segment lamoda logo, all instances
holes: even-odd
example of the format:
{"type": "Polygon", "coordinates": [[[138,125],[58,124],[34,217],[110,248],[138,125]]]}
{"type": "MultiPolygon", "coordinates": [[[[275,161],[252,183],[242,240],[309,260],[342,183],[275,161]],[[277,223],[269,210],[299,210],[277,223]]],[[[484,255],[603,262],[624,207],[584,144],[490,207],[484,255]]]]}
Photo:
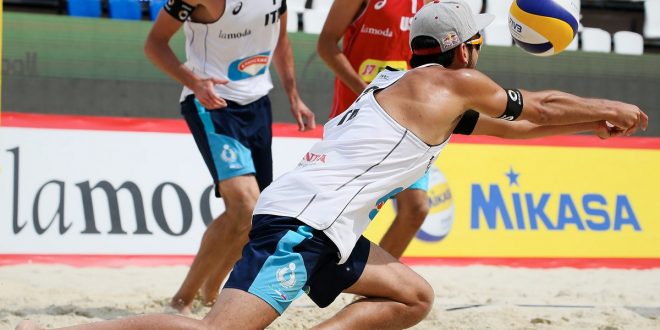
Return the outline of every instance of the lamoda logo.
{"type": "Polygon", "coordinates": [[[503,174],[508,178],[508,185],[492,184],[480,184],[476,183],[471,185],[471,230],[494,230],[503,228],[507,230],[524,231],[535,231],[539,230],[560,231],[572,228],[581,231],[620,231],[625,230],[642,231],[633,203],[625,193],[619,193],[613,196],[595,192],[589,193],[528,191],[524,189],[524,173],[518,172],[511,166],[509,171],[503,174]]]}
{"type": "MultiPolygon", "coordinates": [[[[71,183],[56,179],[43,182],[32,196],[21,191],[21,160],[19,147],[6,150],[12,159],[13,175],[11,182],[12,199],[11,206],[13,234],[18,235],[29,228],[31,224],[37,234],[42,235],[47,232],[57,230],[60,235],[103,235],[107,234],[120,235],[154,235],[159,231],[171,236],[183,236],[190,230],[193,220],[193,203],[188,192],[175,182],[160,182],[151,192],[131,181],[126,181],[114,185],[107,180],[100,180],[93,182],[86,180],[71,183]],[[31,217],[19,211],[20,204],[31,205],[31,217]],[[75,213],[65,207],[73,205],[77,210],[82,209],[82,218],[70,216],[75,213]],[[131,219],[122,219],[120,210],[133,210],[131,219]],[[100,205],[106,202],[108,214],[101,214],[95,207],[100,205]],[[151,198],[151,210],[145,207],[145,198],[151,198]],[[147,213],[152,213],[155,224],[147,220],[147,213]],[[172,210],[179,210],[178,216],[168,216],[172,210]],[[100,223],[97,219],[109,219],[109,223],[100,223]],[[109,228],[108,232],[101,232],[98,228],[109,228]],[[131,233],[125,228],[135,228],[131,233]],[[72,197],[75,201],[71,204],[72,197]]],[[[213,185],[204,189],[197,204],[203,222],[206,226],[212,222],[211,197],[213,185]]]]}

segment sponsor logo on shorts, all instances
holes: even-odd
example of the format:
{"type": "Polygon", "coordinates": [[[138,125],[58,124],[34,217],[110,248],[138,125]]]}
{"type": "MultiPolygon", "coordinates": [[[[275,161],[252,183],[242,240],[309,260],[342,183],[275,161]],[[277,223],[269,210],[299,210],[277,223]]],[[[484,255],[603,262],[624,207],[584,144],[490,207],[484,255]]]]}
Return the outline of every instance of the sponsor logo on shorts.
{"type": "Polygon", "coordinates": [[[228,72],[228,79],[235,81],[254,77],[266,73],[271,52],[269,51],[235,60],[229,65],[228,72]]]}
{"type": "Polygon", "coordinates": [[[270,289],[274,291],[278,298],[279,298],[284,301],[288,300],[288,296],[279,290],[270,286],[270,289]]]}
{"type": "MultiPolygon", "coordinates": [[[[279,268],[276,273],[276,277],[281,286],[287,289],[291,288],[295,285],[296,281],[296,277],[295,273],[296,265],[295,263],[290,263],[285,267],[279,268]],[[288,279],[287,277],[288,274],[288,279]]],[[[287,296],[282,295],[285,297],[287,296]]]]}
{"type": "Polygon", "coordinates": [[[228,167],[231,169],[240,169],[244,167],[239,163],[237,163],[238,155],[237,157],[237,152],[231,147],[227,144],[223,144],[223,149],[220,153],[220,157],[224,162],[228,163],[228,167]]]}

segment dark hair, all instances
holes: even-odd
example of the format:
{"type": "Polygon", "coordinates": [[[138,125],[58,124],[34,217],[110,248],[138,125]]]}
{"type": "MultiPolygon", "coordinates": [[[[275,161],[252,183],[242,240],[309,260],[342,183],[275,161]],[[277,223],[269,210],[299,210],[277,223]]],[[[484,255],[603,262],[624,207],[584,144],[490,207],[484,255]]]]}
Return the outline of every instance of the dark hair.
{"type": "MultiPolygon", "coordinates": [[[[413,54],[410,60],[410,67],[415,68],[425,64],[434,63],[447,67],[453,62],[457,47],[447,52],[441,52],[436,54],[424,55],[417,55],[413,54]]],[[[436,48],[439,48],[439,43],[431,37],[425,36],[419,36],[412,39],[411,46],[412,50],[436,48]]]]}

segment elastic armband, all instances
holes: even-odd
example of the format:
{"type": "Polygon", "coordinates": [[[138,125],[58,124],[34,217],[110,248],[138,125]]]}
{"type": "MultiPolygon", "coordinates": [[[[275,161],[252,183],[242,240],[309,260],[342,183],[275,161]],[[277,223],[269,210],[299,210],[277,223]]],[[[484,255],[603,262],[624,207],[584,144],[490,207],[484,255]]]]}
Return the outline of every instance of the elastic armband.
{"type": "Polygon", "coordinates": [[[505,89],[507,96],[507,105],[505,111],[502,115],[496,118],[509,121],[513,121],[521,115],[523,108],[523,99],[522,95],[520,91],[516,89],[505,89]]]}
{"type": "Polygon", "coordinates": [[[186,21],[189,17],[192,12],[195,8],[195,7],[187,3],[182,0],[168,0],[164,6],[165,11],[169,14],[174,18],[182,22],[186,21]]]}

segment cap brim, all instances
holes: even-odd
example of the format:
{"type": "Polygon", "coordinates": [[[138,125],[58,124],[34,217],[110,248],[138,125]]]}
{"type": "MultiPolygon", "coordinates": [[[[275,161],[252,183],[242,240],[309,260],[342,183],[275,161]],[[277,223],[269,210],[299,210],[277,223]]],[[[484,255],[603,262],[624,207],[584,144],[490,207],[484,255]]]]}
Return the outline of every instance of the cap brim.
{"type": "Polygon", "coordinates": [[[479,14],[474,16],[474,19],[479,31],[481,31],[482,30],[493,22],[495,18],[495,15],[484,13],[483,14],[479,14]]]}

